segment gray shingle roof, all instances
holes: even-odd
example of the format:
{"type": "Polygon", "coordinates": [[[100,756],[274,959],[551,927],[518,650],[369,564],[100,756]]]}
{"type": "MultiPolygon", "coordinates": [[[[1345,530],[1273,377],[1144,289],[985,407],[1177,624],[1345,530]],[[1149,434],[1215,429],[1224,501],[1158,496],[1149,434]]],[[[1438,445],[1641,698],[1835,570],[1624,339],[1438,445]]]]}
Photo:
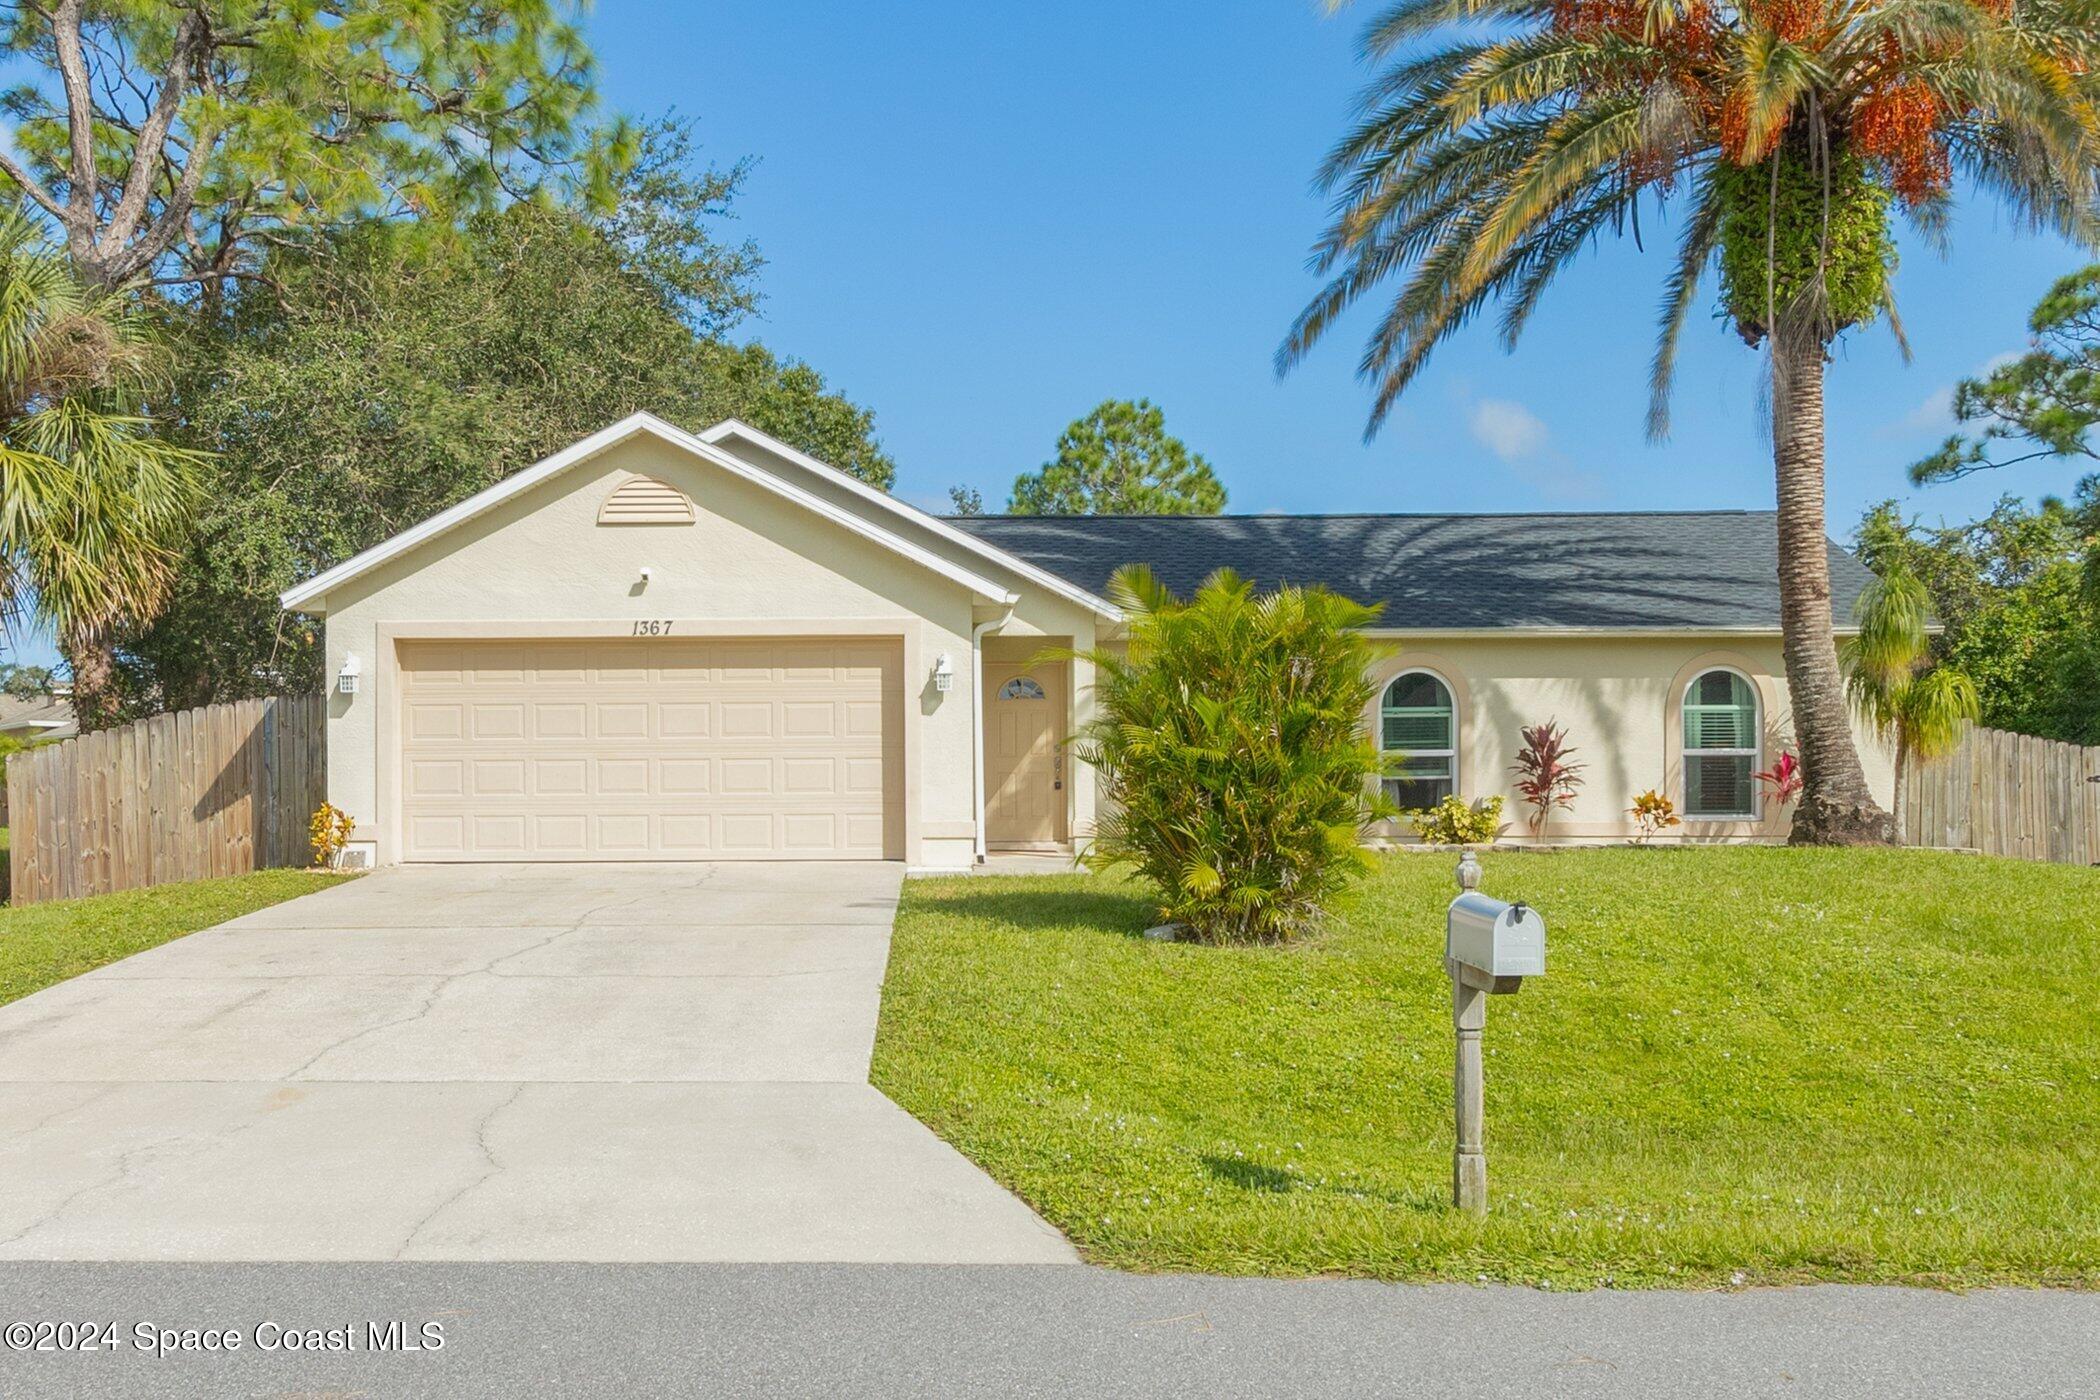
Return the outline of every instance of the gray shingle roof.
{"type": "MultiPolygon", "coordinates": [[[[952,517],[950,523],[1088,590],[1101,592],[1113,570],[1127,562],[1145,562],[1168,587],[1185,596],[1216,568],[1229,565],[1261,585],[1320,584],[1362,601],[1386,605],[1382,625],[1404,629],[1577,628],[1778,629],[1775,512],[1711,511],[1482,515],[1248,515],[1234,516],[952,517]]],[[[1848,625],[1871,573],[1834,541],[1830,550],[1835,620],[1848,625]]]]}

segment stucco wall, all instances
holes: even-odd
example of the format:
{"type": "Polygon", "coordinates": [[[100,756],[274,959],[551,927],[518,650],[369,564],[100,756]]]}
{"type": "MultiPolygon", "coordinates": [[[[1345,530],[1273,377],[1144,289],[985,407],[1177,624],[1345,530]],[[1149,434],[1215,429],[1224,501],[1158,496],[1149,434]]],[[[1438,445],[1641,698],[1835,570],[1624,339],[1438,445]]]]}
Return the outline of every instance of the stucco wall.
{"type": "MultiPolygon", "coordinates": [[[[1624,839],[1636,830],[1626,812],[1636,794],[1655,787],[1684,809],[1680,704],[1689,681],[1713,666],[1732,666],[1756,682],[1764,740],[1759,769],[1792,744],[1792,725],[1779,638],[1775,637],[1465,638],[1426,636],[1387,640],[1397,649],[1373,669],[1379,688],[1366,719],[1375,733],[1377,701],[1389,679],[1414,668],[1434,671],[1450,685],[1459,716],[1458,757],[1459,791],[1468,801],[1503,793],[1513,835],[1524,835],[1527,812],[1513,790],[1511,770],[1523,726],[1555,719],[1567,727],[1575,760],[1586,764],[1584,785],[1572,808],[1555,814],[1546,829],[1549,840],[1624,839]]],[[[1790,815],[1766,801],[1760,822],[1687,822],[1665,839],[1784,839],[1790,815]]],[[[1871,789],[1885,806],[1893,796],[1892,754],[1878,741],[1863,733],[1858,740],[1871,789]]]]}
{"type": "Polygon", "coordinates": [[[973,833],[969,643],[974,608],[968,589],[730,474],[653,440],[638,439],[617,447],[334,590],[326,600],[329,675],[353,652],[362,658],[366,682],[357,697],[333,696],[329,747],[331,800],[357,818],[360,838],[378,841],[381,861],[394,859],[393,757],[383,750],[397,696],[389,674],[394,637],[457,634],[466,628],[517,635],[627,635],[634,619],[674,619],[685,635],[770,626],[812,634],[832,623],[898,631],[905,643],[907,860],[930,864],[963,864],[973,833]],[[605,495],[636,472],[659,476],[691,494],[700,516],[693,525],[599,526],[596,514],[605,495]],[[942,695],[930,684],[929,668],[944,651],[958,672],[953,690],[942,695]],[[646,587],[638,579],[643,564],[654,572],[646,587]]]}

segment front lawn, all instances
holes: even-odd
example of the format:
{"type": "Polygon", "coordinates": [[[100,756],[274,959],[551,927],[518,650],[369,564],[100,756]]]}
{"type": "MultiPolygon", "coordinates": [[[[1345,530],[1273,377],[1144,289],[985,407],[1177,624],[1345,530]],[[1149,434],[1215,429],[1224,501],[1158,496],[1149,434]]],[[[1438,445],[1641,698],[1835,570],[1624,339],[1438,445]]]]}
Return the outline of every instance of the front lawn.
{"type": "Polygon", "coordinates": [[[178,884],[77,899],[0,908],[0,1005],[167,941],[352,877],[296,870],[268,870],[244,876],[178,884]]]}
{"type": "Polygon", "coordinates": [[[1327,935],[1287,949],[1224,949],[1143,941],[1152,910],[1139,885],[1084,876],[911,880],[897,925],[875,1062],[875,1084],[1025,1198],[1099,1263],[1132,1268],[1646,1286],[1835,1279],[1965,1285],[2000,1281],[2100,1286],[2100,871],[1920,852],[1710,848],[1485,854],[1487,893],[1532,902],[1550,921],[1549,975],[1490,1005],[1486,1039],[1491,1217],[1480,1224],[1449,1211],[1451,1028],[1441,945],[1453,860],[1445,855],[1387,856],[1327,935]]]}

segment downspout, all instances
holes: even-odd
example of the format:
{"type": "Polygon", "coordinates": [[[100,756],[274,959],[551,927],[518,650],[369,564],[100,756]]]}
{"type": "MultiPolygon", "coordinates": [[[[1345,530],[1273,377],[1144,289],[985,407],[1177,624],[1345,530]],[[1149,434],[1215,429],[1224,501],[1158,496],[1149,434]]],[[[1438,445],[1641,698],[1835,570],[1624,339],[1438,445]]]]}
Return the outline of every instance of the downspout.
{"type": "Polygon", "coordinates": [[[984,636],[991,631],[1002,629],[1013,620],[1013,608],[1010,604],[1001,618],[975,625],[971,635],[972,770],[974,825],[974,855],[976,863],[983,863],[987,858],[985,827],[985,779],[983,743],[984,697],[982,666],[982,645],[984,636]]]}

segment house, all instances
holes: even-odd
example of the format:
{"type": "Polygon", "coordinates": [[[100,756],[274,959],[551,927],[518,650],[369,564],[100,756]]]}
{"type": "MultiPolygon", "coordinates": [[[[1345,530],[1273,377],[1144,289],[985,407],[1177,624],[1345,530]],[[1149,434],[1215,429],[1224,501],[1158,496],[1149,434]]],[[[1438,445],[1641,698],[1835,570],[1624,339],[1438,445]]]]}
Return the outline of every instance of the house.
{"type": "MultiPolygon", "coordinates": [[[[330,799],[355,817],[354,848],[372,861],[868,858],[955,869],[994,849],[1061,849],[1090,830],[1097,806],[1093,774],[1061,744],[1089,716],[1093,666],[1050,653],[1116,645],[1125,619],[1103,590],[1117,564],[1141,559],[1183,592],[1221,563],[1261,582],[1323,583],[1384,607],[1375,699],[1365,719],[1402,769],[1391,785],[1406,805],[1504,792],[1519,726],[1555,717],[1588,763],[1587,786],[1548,834],[1563,841],[1623,840],[1633,795],[1659,787],[1688,815],[1679,840],[1778,840],[1787,822],[1751,778],[1788,742],[1771,515],[1764,513],[1022,518],[929,516],[734,420],[695,435],[638,413],[286,592],[283,605],[326,618],[330,799]]],[[[1868,573],[1833,544],[1836,609],[1847,619],[1868,573]]],[[[1872,783],[1885,801],[1891,785],[1887,755],[1865,744],[1872,783]]]]}
{"type": "Polygon", "coordinates": [[[60,687],[49,693],[26,697],[0,694],[0,736],[31,742],[40,742],[74,737],[79,731],[72,708],[70,687],[60,687]]]}

